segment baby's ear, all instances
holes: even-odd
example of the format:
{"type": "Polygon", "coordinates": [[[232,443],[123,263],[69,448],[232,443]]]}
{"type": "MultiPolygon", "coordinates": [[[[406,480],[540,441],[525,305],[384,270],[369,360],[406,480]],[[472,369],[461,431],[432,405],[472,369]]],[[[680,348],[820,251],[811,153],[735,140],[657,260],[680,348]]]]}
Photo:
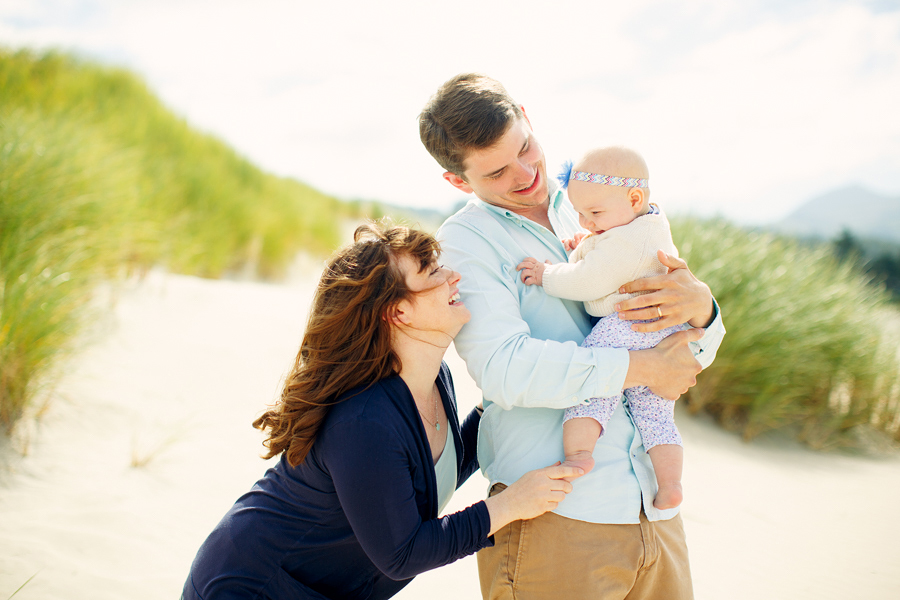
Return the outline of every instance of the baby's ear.
{"type": "Polygon", "coordinates": [[[629,190],[629,198],[634,213],[638,214],[642,212],[644,208],[646,200],[645,189],[636,187],[629,190]]]}

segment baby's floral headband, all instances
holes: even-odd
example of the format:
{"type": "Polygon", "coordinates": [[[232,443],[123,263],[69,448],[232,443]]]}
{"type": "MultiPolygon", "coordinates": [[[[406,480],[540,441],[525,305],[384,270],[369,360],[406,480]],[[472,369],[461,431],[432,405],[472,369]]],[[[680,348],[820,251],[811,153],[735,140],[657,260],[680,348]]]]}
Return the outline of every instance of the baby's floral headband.
{"type": "Polygon", "coordinates": [[[569,180],[574,180],[605,185],[634,188],[646,188],[649,186],[647,178],[628,178],[598,174],[581,171],[573,171],[573,165],[572,161],[565,161],[563,168],[557,178],[563,188],[567,188],[569,180]]]}

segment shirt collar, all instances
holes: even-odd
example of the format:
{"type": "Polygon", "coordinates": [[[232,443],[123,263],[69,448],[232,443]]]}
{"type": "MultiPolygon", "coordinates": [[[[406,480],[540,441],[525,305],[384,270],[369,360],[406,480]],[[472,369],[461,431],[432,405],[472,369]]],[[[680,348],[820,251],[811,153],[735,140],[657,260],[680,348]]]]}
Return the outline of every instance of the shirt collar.
{"type": "Polygon", "coordinates": [[[549,182],[549,186],[550,208],[556,212],[560,211],[559,210],[565,194],[563,189],[555,179],[554,179],[549,182]]]}
{"type": "MultiPolygon", "coordinates": [[[[564,192],[560,185],[554,180],[548,181],[549,199],[549,210],[555,213],[559,211],[565,196],[564,192]]],[[[475,196],[475,202],[485,209],[496,214],[518,222],[528,221],[530,220],[506,208],[499,207],[486,202],[475,196]]]]}

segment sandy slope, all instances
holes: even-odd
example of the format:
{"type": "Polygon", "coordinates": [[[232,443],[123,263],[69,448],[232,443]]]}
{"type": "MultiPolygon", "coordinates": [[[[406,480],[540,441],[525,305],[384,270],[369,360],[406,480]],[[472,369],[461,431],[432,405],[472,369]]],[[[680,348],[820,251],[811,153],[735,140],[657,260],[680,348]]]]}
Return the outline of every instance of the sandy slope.
{"type": "MultiPolygon", "coordinates": [[[[29,453],[24,459],[4,449],[0,466],[0,599],[6,600],[28,577],[35,576],[15,599],[136,599],[176,598],[197,547],[232,502],[262,474],[267,464],[258,458],[260,437],[248,424],[276,396],[280,377],[289,366],[298,345],[314,281],[308,276],[286,286],[214,281],[153,273],[142,283],[125,292],[96,333],[101,340],[76,358],[47,414],[32,434],[29,453]]],[[[894,505],[900,493],[900,457],[879,460],[814,454],[786,443],[746,445],[706,421],[680,416],[686,444],[685,515],[698,599],[892,599],[900,597],[900,520],[894,505]]],[[[401,594],[401,598],[478,598],[475,562],[471,557],[420,577],[401,594]]],[[[475,403],[478,393],[457,356],[449,354],[463,410],[475,403]]],[[[486,483],[476,475],[454,498],[451,510],[481,499],[486,483]]]]}

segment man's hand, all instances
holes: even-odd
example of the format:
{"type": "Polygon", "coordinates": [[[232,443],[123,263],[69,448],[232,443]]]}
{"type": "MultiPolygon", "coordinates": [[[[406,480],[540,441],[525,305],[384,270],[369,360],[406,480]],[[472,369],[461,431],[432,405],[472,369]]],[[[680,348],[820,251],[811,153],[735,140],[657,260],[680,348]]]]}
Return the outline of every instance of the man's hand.
{"type": "Polygon", "coordinates": [[[542,286],[542,280],[545,264],[551,264],[549,260],[545,263],[541,263],[534,258],[528,257],[521,262],[516,268],[517,271],[521,271],[521,280],[527,285],[535,285],[542,286]]]}
{"type": "Polygon", "coordinates": [[[625,320],[657,320],[647,323],[637,323],[632,325],[633,331],[646,332],[658,331],[671,326],[687,323],[694,327],[707,327],[714,317],[713,299],[709,287],[694,276],[684,260],[667,254],[660,249],[658,256],[661,263],[668,268],[668,274],[640,279],[628,283],[619,288],[619,293],[629,293],[639,291],[649,291],[650,293],[633,297],[616,305],[619,317],[625,320]]]}
{"type": "Polygon", "coordinates": [[[648,386],[653,393],[667,400],[675,400],[696,383],[696,376],[701,370],[701,366],[694,356],[688,343],[701,339],[704,329],[689,329],[674,333],[663,340],[653,348],[647,350],[629,351],[629,368],[623,388],[638,386],[648,386]]]}

